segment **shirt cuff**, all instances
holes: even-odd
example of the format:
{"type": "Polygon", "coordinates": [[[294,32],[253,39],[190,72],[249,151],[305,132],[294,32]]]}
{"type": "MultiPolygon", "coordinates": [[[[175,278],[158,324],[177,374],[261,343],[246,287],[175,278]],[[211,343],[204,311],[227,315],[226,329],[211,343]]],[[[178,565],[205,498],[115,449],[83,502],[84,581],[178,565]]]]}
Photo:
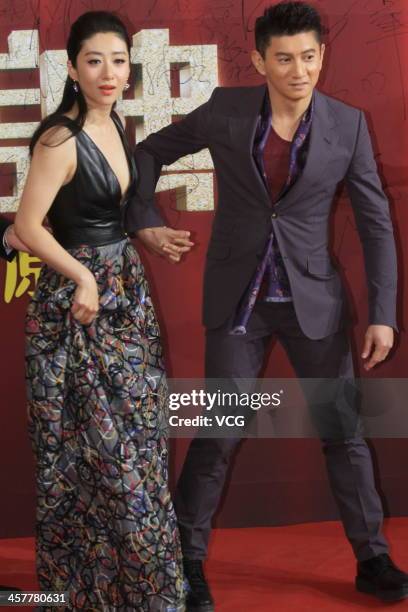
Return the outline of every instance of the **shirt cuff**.
{"type": "Polygon", "coordinates": [[[10,255],[13,251],[14,249],[9,246],[7,239],[8,228],[4,231],[2,243],[3,241],[3,247],[6,254],[6,255],[10,255]]]}

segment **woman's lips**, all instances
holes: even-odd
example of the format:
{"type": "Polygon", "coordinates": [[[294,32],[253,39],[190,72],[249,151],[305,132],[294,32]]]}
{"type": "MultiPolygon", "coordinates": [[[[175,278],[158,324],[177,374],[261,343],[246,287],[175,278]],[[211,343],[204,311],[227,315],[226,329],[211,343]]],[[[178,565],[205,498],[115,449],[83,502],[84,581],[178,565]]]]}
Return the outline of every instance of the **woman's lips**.
{"type": "Polygon", "coordinates": [[[100,86],[99,88],[101,91],[103,95],[110,95],[115,89],[115,87],[111,86],[100,86]]]}

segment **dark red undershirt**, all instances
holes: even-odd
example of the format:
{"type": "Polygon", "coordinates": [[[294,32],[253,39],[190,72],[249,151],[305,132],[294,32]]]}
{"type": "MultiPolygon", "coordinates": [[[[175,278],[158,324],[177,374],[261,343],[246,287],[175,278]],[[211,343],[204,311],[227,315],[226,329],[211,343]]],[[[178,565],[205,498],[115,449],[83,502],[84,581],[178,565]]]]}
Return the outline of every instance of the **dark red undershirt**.
{"type": "Polygon", "coordinates": [[[266,175],[266,179],[271,196],[272,203],[276,202],[280,193],[288,178],[291,142],[283,139],[274,131],[272,126],[264,150],[264,166],[266,175]]]}

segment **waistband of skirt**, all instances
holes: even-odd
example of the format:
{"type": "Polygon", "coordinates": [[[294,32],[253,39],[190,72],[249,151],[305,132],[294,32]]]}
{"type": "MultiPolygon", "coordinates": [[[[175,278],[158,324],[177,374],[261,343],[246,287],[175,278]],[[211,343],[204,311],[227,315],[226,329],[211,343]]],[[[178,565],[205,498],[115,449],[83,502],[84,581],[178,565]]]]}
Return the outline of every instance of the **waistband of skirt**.
{"type": "Polygon", "coordinates": [[[113,230],[111,228],[107,229],[99,228],[85,228],[87,229],[77,231],[70,233],[66,233],[62,236],[58,235],[54,235],[57,241],[66,249],[73,249],[90,247],[91,248],[104,246],[120,242],[128,238],[128,234],[120,228],[113,230]]]}

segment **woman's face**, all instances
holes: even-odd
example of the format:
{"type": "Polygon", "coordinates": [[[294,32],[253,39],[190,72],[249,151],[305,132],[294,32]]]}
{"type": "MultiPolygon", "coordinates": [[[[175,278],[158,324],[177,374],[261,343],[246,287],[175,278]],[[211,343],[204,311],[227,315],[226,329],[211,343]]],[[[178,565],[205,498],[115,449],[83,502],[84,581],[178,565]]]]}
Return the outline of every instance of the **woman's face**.
{"type": "Polygon", "coordinates": [[[93,107],[111,106],[117,99],[121,95],[130,73],[130,61],[126,43],[116,33],[99,33],[84,41],[81,49],[77,57],[76,68],[68,60],[68,71],[71,78],[77,82],[86,100],[88,106],[93,107]]]}

